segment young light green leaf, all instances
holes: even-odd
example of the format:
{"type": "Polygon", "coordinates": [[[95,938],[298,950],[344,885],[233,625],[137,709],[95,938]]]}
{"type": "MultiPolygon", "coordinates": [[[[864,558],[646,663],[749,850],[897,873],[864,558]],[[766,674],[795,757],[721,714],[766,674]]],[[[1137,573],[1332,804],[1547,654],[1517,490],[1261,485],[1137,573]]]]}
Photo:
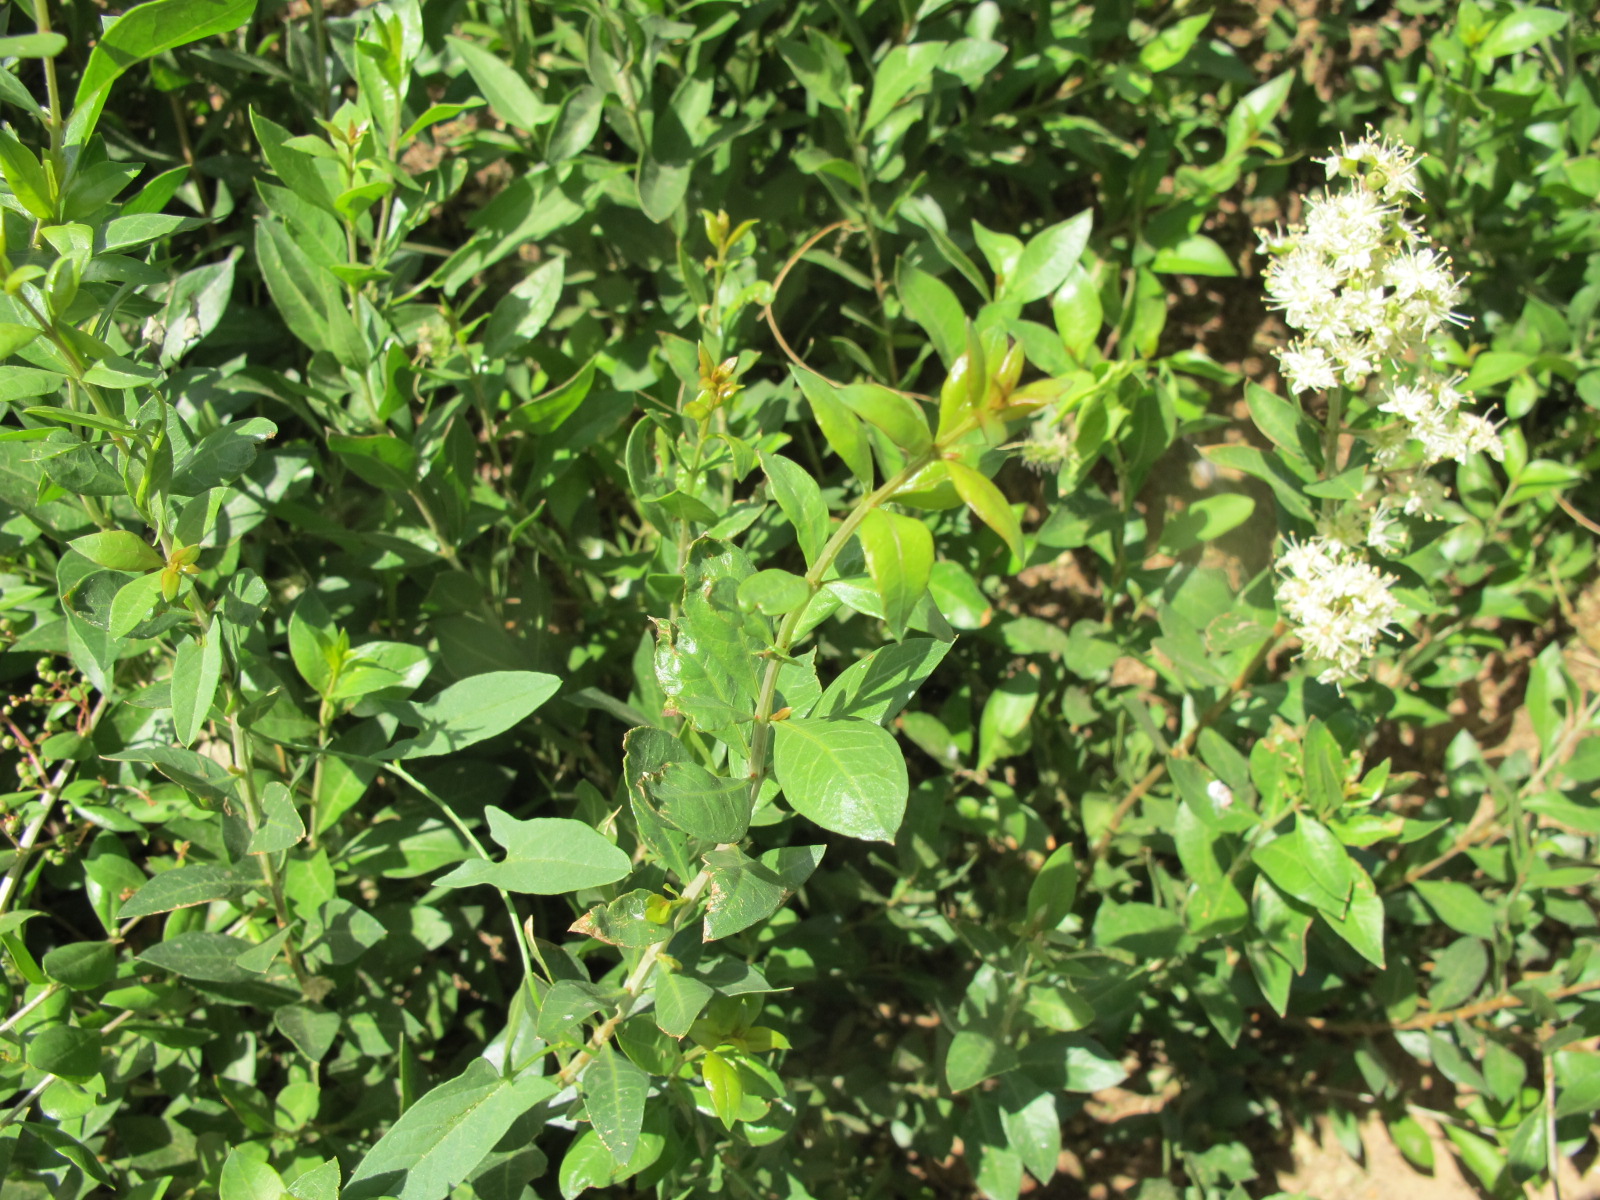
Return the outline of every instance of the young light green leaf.
{"type": "Polygon", "coordinates": [[[774,722],[774,772],[792,808],[828,830],[857,838],[892,842],[903,818],[910,788],[904,758],[893,737],[879,725],[857,718],[809,718],[774,722]]]}
{"type": "Polygon", "coordinates": [[[432,1089],[408,1109],[359,1163],[341,1195],[341,1200],[375,1200],[379,1197],[394,1197],[398,1200],[443,1200],[482,1160],[519,1117],[556,1092],[557,1084],[549,1077],[525,1075],[513,1080],[504,1077],[481,1057],[457,1077],[432,1089]]]}
{"type": "Polygon", "coordinates": [[[103,568],[128,572],[146,572],[159,569],[165,564],[159,552],[136,534],[123,530],[113,530],[83,536],[75,539],[69,544],[72,549],[103,568]]]}
{"type": "Polygon", "coordinates": [[[628,855],[586,823],[568,818],[538,818],[520,821],[492,804],[486,810],[492,839],[507,851],[504,861],[470,860],[435,881],[438,887],[461,887],[486,884],[517,892],[552,895],[601,886],[625,877],[633,867],[628,855]]]}
{"type": "Polygon", "coordinates": [[[901,450],[912,457],[926,453],[931,446],[932,435],[925,415],[916,402],[903,395],[876,384],[863,383],[840,388],[836,393],[842,403],[862,419],[877,427],[901,450]]]}
{"type": "Polygon", "coordinates": [[[946,463],[950,478],[962,499],[976,515],[1000,536],[1018,561],[1024,561],[1024,550],[1020,522],[1003,495],[993,482],[972,468],[958,461],[951,460],[946,463]]]}
{"type": "Polygon", "coordinates": [[[606,1044],[601,1046],[581,1077],[580,1090],[584,1101],[585,1111],[596,1134],[619,1166],[627,1165],[637,1147],[649,1083],[648,1076],[624,1056],[606,1044]]]}
{"type": "Polygon", "coordinates": [[[33,216],[42,221],[49,221],[55,216],[50,182],[38,157],[23,145],[9,129],[0,128],[0,170],[17,201],[33,216]]]}
{"type": "Polygon", "coordinates": [[[153,572],[137,577],[122,586],[113,598],[107,630],[113,638],[125,637],[145,620],[163,596],[162,572],[153,572]]]}
{"type": "Polygon", "coordinates": [[[427,701],[397,705],[394,710],[404,724],[421,728],[418,736],[399,742],[385,753],[385,757],[408,759],[452,753],[510,729],[545,703],[561,686],[558,676],[530,671],[496,671],[468,677],[447,688],[427,701]]]}
{"type": "Polygon", "coordinates": [[[740,582],[738,593],[738,601],[741,607],[755,610],[767,616],[778,616],[792,611],[808,602],[812,595],[811,585],[802,577],[781,569],[771,568],[757,572],[740,582]]]}
{"type": "Polygon", "coordinates": [[[703,1080],[710,1094],[713,1110],[726,1128],[732,1130],[743,1102],[744,1092],[743,1083],[737,1066],[715,1051],[709,1051],[703,1058],[701,1064],[703,1080]]]}

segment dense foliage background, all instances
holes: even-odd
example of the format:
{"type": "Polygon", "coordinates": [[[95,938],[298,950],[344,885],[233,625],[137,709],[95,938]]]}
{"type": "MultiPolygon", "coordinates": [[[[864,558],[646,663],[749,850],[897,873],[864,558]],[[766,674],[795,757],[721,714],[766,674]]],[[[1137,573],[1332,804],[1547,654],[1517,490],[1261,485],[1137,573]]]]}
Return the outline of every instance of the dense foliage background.
{"type": "Polygon", "coordinates": [[[272,0],[150,0],[126,11],[41,1],[0,9],[0,272],[0,615],[6,847],[0,854],[0,1168],[7,1196],[477,1198],[580,1194],[997,1198],[1121,1177],[1143,1198],[1268,1196],[1291,1129],[1325,1115],[1347,1139],[1371,1111],[1419,1168],[1432,1166],[1435,1124],[1486,1196],[1519,1195],[1567,1156],[1592,1157],[1599,1093],[1600,589],[1595,586],[1600,349],[1600,40],[1589,7],[1415,0],[1319,5],[909,0],[277,3],[272,0]],[[1433,349],[1499,421],[1503,452],[1408,472],[1434,490],[1379,561],[1405,614],[1358,677],[1322,683],[1275,598],[1274,556],[1387,487],[1374,404],[1285,390],[1272,355],[1291,335],[1263,295],[1256,230],[1300,219],[1329,153],[1370,123],[1422,153],[1412,215],[1453,258],[1465,324],[1433,349]]]}

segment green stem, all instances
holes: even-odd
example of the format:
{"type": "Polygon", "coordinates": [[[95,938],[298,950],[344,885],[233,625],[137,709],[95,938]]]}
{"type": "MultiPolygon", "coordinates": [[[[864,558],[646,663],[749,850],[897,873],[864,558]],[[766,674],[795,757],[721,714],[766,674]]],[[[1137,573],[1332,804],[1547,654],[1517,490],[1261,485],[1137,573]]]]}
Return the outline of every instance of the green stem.
{"type": "MultiPolygon", "coordinates": [[[[247,822],[252,834],[261,826],[262,806],[256,787],[249,732],[239,723],[237,713],[229,713],[234,765],[242,784],[241,793],[245,803],[247,822]]],[[[260,853],[259,857],[280,929],[291,929],[292,923],[283,888],[281,873],[273,853],[260,853]]],[[[284,943],[287,961],[303,993],[313,995],[316,987],[300,956],[293,934],[284,943]]]]}
{"type": "Polygon", "coordinates": [[[311,0],[311,13],[316,59],[314,77],[318,98],[318,115],[326,119],[330,114],[329,104],[330,94],[327,76],[327,61],[328,49],[323,0],[311,0]]]}
{"type": "MultiPolygon", "coordinates": [[[[55,167],[57,186],[61,183],[60,173],[64,134],[66,122],[62,114],[62,103],[54,57],[45,56],[43,60],[46,84],[48,114],[47,123],[50,139],[50,157],[55,167]]],[[[33,8],[37,31],[43,35],[52,32],[48,9],[48,0],[34,0],[33,8]]]]}

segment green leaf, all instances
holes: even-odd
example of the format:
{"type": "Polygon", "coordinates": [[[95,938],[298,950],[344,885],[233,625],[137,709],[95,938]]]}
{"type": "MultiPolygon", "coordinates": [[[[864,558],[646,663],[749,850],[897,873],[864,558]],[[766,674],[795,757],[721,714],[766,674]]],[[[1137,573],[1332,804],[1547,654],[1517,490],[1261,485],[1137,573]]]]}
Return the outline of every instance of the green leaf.
{"type": "Polygon", "coordinates": [[[623,1055],[604,1044],[599,1049],[581,1077],[580,1086],[586,1113],[597,1136],[609,1151],[618,1166],[626,1165],[637,1148],[649,1083],[649,1077],[623,1055]]]}
{"type": "Polygon", "coordinates": [[[874,477],[870,446],[860,422],[846,405],[833,385],[816,373],[792,366],[791,373],[809,402],[818,425],[829,445],[861,483],[871,489],[874,477]]]}
{"type": "Polygon", "coordinates": [[[986,770],[997,761],[1020,753],[1027,748],[1030,727],[1041,690],[1041,675],[1037,666],[1031,666],[1008,674],[992,692],[986,702],[980,719],[978,769],[986,770]]]}
{"type": "Polygon", "coordinates": [[[892,637],[902,637],[914,610],[926,592],[934,554],[932,534],[920,519],[873,508],[858,525],[857,533],[871,577],[884,605],[885,618],[892,637]]]}
{"type": "Polygon", "coordinates": [[[1026,245],[1002,291],[1004,297],[1024,304],[1048,296],[1060,287],[1083,255],[1092,227],[1092,210],[1086,210],[1071,218],[1049,227],[1032,237],[1026,245]]]}
{"type": "Polygon", "coordinates": [[[743,837],[749,826],[752,805],[751,784],[748,778],[718,778],[692,761],[667,763],[654,777],[647,776],[643,782],[665,820],[692,836],[719,843],[735,842],[743,837]]]}
{"type": "Polygon", "coordinates": [[[909,789],[905,760],[893,737],[882,727],[859,718],[809,719],[774,722],[774,771],[788,801],[796,811],[834,832],[867,840],[893,841],[905,812],[909,789]]]}
{"type": "Polygon", "coordinates": [[[1350,868],[1353,875],[1353,884],[1348,904],[1342,911],[1323,909],[1322,914],[1329,927],[1369,961],[1381,969],[1385,967],[1384,933],[1385,915],[1384,905],[1367,873],[1352,861],[1350,868]]]}
{"type": "Polygon", "coordinates": [[[236,1147],[227,1155],[220,1174],[218,1200],[282,1200],[284,1187],[281,1176],[266,1162],[244,1154],[236,1147]]]}
{"type": "Polygon", "coordinates": [[[340,1167],[337,1159],[330,1159],[298,1176],[287,1188],[287,1195],[298,1200],[339,1200],[341,1177],[340,1167]]]}
{"type": "Polygon", "coordinates": [[[932,435],[923,411],[916,402],[903,395],[876,384],[862,383],[839,388],[835,393],[840,401],[857,416],[881,430],[893,444],[912,457],[926,453],[932,445],[932,435]]]}
{"type": "Polygon", "coordinates": [[[1308,873],[1323,890],[1333,896],[1341,907],[1349,897],[1355,878],[1356,868],[1342,843],[1319,821],[1301,811],[1296,818],[1296,830],[1302,862],[1308,873]]]}
{"type": "Polygon", "coordinates": [[[492,839],[507,851],[504,861],[469,860],[435,881],[440,887],[460,887],[487,884],[515,892],[554,895],[611,883],[626,876],[633,867],[628,855],[586,823],[568,818],[516,819],[492,804],[485,809],[492,839]]]}
{"type": "Polygon", "coordinates": [[[856,717],[888,727],[922,684],[945,657],[952,644],[934,639],[913,638],[881,647],[839,674],[822,694],[811,715],[820,718],[856,717]]]}
{"type": "Polygon", "coordinates": [[[236,961],[240,955],[254,948],[251,943],[224,934],[200,930],[191,930],[180,933],[150,947],[138,956],[140,960],[160,969],[191,978],[215,982],[244,982],[259,981],[259,975],[239,967],[236,961]]]}
{"type": "Polygon", "coordinates": [[[741,581],[737,594],[740,607],[755,610],[765,615],[776,616],[785,614],[803,606],[812,598],[812,586],[802,577],[781,569],[770,568],[757,572],[741,581]]]}
{"type": "Polygon", "coordinates": [[[163,597],[163,583],[161,571],[137,577],[123,585],[113,597],[107,629],[112,638],[125,637],[144,621],[163,597]]]}
{"type": "Polygon", "coordinates": [[[673,935],[669,926],[653,918],[663,915],[658,908],[663,897],[640,887],[608,902],[596,905],[569,927],[570,931],[627,949],[637,949],[665,941],[673,935]]]}
{"type": "Polygon", "coordinates": [[[1528,5],[1519,5],[1497,21],[1477,50],[1480,60],[1490,61],[1521,52],[1567,28],[1568,15],[1557,9],[1528,5]]]}
{"type": "Polygon", "coordinates": [[[1067,274],[1052,300],[1052,318],[1065,347],[1073,359],[1081,361],[1097,341],[1104,317],[1103,304],[1093,278],[1083,266],[1075,265],[1067,274]]]}
{"type": "Polygon", "coordinates": [[[988,1079],[1011,1070],[1017,1065],[1017,1058],[1012,1048],[987,1034],[976,1030],[963,1030],[954,1034],[945,1065],[945,1080],[953,1093],[965,1091],[988,1079]]]}
{"type": "Polygon", "coordinates": [[[1175,557],[1199,545],[1212,541],[1247,521],[1254,511],[1255,501],[1243,493],[1225,493],[1200,498],[1166,521],[1157,545],[1160,552],[1175,557]]]}
{"type": "Polygon", "coordinates": [[[219,900],[232,899],[262,882],[259,877],[245,877],[230,867],[214,864],[193,864],[156,874],[122,905],[118,917],[123,921],[219,900]]]}
{"type": "Polygon", "coordinates": [[[730,1130],[736,1122],[744,1097],[743,1084],[737,1066],[715,1051],[706,1052],[701,1064],[702,1074],[711,1098],[713,1109],[725,1127],[730,1130]]]}
{"type": "Polygon", "coordinates": [[[503,1077],[486,1060],[475,1058],[461,1075],[432,1089],[406,1110],[359,1163],[341,1195],[341,1200],[375,1200],[389,1195],[400,1200],[442,1200],[469,1175],[519,1117],[556,1092],[558,1086],[552,1078],[526,1075],[514,1080],[503,1077]]]}
{"type": "Polygon", "coordinates": [[[332,433],[327,439],[328,446],[353,473],[372,486],[403,491],[408,491],[416,486],[419,466],[418,456],[410,444],[392,435],[352,436],[332,433]]]}
{"type": "Polygon", "coordinates": [[[289,789],[282,783],[275,781],[266,785],[261,796],[262,822],[250,837],[247,852],[251,854],[274,853],[290,849],[306,836],[306,831],[289,789]]]}
{"type": "Polygon", "coordinates": [[[43,33],[23,34],[0,38],[0,57],[43,58],[54,58],[67,46],[67,39],[60,33],[43,33]]]}
{"type": "Polygon", "coordinates": [[[42,331],[36,327],[10,323],[0,323],[0,359],[7,358],[35,340],[42,331]]]}
{"type": "Polygon", "coordinates": [[[101,1042],[99,1035],[91,1030],[69,1025],[54,1025],[34,1035],[28,1043],[26,1055],[28,1065],[38,1070],[66,1077],[84,1077],[96,1074],[100,1070],[101,1042]]]}
{"type": "Polygon", "coordinates": [[[145,572],[160,569],[165,565],[160,553],[136,534],[121,529],[82,536],[69,543],[71,548],[98,565],[108,569],[129,572],[145,572]]]}
{"type": "Polygon", "coordinates": [[[41,221],[48,221],[54,218],[54,206],[51,186],[39,158],[22,144],[9,129],[0,128],[0,170],[16,199],[33,216],[41,221]]]}
{"type": "Polygon", "coordinates": [[[703,923],[703,940],[708,942],[729,936],[768,918],[808,879],[822,858],[825,847],[813,845],[776,849],[752,860],[735,847],[708,852],[704,859],[711,872],[706,916],[703,923]]]}
{"type": "Polygon", "coordinates": [[[540,332],[555,312],[564,280],[565,256],[556,256],[542,264],[516,285],[497,303],[483,329],[481,342],[484,353],[493,358],[503,357],[520,348],[540,332]]]}
{"type": "Polygon", "coordinates": [[[1397,1147],[1409,1162],[1419,1171],[1431,1173],[1434,1167],[1435,1155],[1432,1140],[1420,1124],[1411,1116],[1405,1115],[1387,1122],[1387,1131],[1397,1147]]]}
{"type": "Polygon", "coordinates": [[[945,462],[951,479],[962,499],[980,519],[998,534],[1018,561],[1025,561],[1020,522],[1008,502],[993,482],[969,466],[954,460],[945,462]]]}
{"type": "Polygon", "coordinates": [[[871,98],[861,126],[862,135],[872,129],[887,117],[894,108],[908,98],[926,92],[931,84],[934,70],[939,66],[946,49],[945,42],[926,42],[908,45],[895,45],[886,53],[874,72],[871,98]]]}
{"type": "Polygon", "coordinates": [[[1214,240],[1201,234],[1191,234],[1174,245],[1157,249],[1151,267],[1157,273],[1180,274],[1220,277],[1231,277],[1237,275],[1237,268],[1227,252],[1214,240]]]}
{"type": "Polygon", "coordinates": [[[1247,382],[1245,392],[1247,404],[1253,420],[1259,430],[1285,453],[1297,459],[1306,460],[1308,448],[1316,446],[1316,433],[1308,419],[1297,405],[1274,394],[1254,382],[1247,382]]]}
{"type": "Polygon", "coordinates": [[[237,29],[253,15],[257,0],[150,0],[109,21],[100,33],[80,81],[73,103],[66,138],[67,145],[82,145],[92,133],[114,80],[136,63],[198,40],[237,29]]]}
{"type": "Polygon", "coordinates": [[[659,970],[655,973],[653,989],[655,998],[654,1018],[659,1029],[671,1037],[680,1038],[686,1035],[704,1007],[714,994],[710,987],[692,976],[669,970],[659,970]]]}
{"type": "Polygon", "coordinates": [[[1286,102],[1296,76],[1295,70],[1287,70],[1245,95],[1230,112],[1226,128],[1226,153],[1230,156],[1248,149],[1254,144],[1262,130],[1275,118],[1286,102]]]}
{"type": "Polygon", "coordinates": [[[273,1025],[290,1041],[300,1053],[313,1062],[320,1062],[331,1049],[341,1027],[341,1019],[338,1013],[303,1004],[292,1004],[277,1008],[273,1014],[273,1025]]]}
{"type": "Polygon", "coordinates": [[[1419,880],[1413,886],[1442,922],[1459,933],[1493,942],[1500,926],[1500,913],[1472,887],[1465,883],[1449,881],[1419,880]]]}
{"type": "Polygon", "coordinates": [[[1142,66],[1152,73],[1160,73],[1178,65],[1189,52],[1199,35],[1212,20],[1212,12],[1206,11],[1184,18],[1174,25],[1162,30],[1141,49],[1139,59],[1142,66]]]}
{"type": "Polygon", "coordinates": [[[1061,1151],[1061,1122],[1054,1096],[1020,1072],[1012,1072],[1003,1077],[999,1088],[1001,1124],[1010,1147],[1022,1160],[1023,1164],[1040,1183],[1046,1183],[1053,1177],[1061,1151]]]}
{"type": "Polygon", "coordinates": [[[561,683],[557,676],[531,671],[497,671],[475,675],[451,685],[427,701],[399,704],[393,709],[403,724],[421,728],[418,736],[401,741],[384,753],[387,758],[409,759],[453,753],[501,733],[517,725],[554,695],[561,683]]]}
{"type": "Polygon", "coordinates": [[[796,532],[796,537],[809,568],[814,565],[829,536],[829,522],[828,509],[818,485],[808,472],[789,459],[777,454],[761,454],[761,463],[773,498],[796,532]]]}
{"type": "Polygon", "coordinates": [[[656,680],[667,700],[667,712],[682,714],[698,728],[744,751],[759,688],[759,656],[770,642],[770,628],[762,617],[739,608],[738,586],[753,573],[745,554],[728,542],[702,537],[691,546],[686,575],[682,617],[675,623],[657,621],[657,642],[654,660],[656,680]]]}
{"type": "Polygon", "coordinates": [[[1078,870],[1072,845],[1062,845],[1052,852],[1030,885],[1027,900],[1028,922],[1040,931],[1054,929],[1070,912],[1077,896],[1078,870]]]}
{"type": "Polygon", "coordinates": [[[170,684],[170,695],[175,731],[180,742],[187,746],[193,743],[204,729],[221,677],[223,665],[221,630],[214,630],[207,636],[187,639],[180,643],[175,658],[170,684]]]}
{"type": "Polygon", "coordinates": [[[966,318],[964,308],[954,291],[940,279],[916,268],[902,260],[896,268],[896,287],[907,313],[926,332],[941,360],[948,368],[964,351],[966,318]]]}
{"type": "Polygon", "coordinates": [[[52,979],[76,990],[91,990],[109,981],[116,973],[116,952],[110,943],[102,941],[72,943],[54,948],[45,954],[41,962],[44,972],[52,979]]]}
{"type": "Polygon", "coordinates": [[[293,137],[290,131],[252,109],[250,113],[250,121],[266,162],[295,196],[336,217],[341,216],[334,196],[337,185],[325,171],[327,160],[291,144],[293,137]]]}
{"type": "Polygon", "coordinates": [[[498,116],[510,124],[530,132],[549,122],[557,113],[557,108],[538,99],[523,78],[511,66],[483,47],[450,35],[446,40],[463,62],[479,90],[498,116]]]}

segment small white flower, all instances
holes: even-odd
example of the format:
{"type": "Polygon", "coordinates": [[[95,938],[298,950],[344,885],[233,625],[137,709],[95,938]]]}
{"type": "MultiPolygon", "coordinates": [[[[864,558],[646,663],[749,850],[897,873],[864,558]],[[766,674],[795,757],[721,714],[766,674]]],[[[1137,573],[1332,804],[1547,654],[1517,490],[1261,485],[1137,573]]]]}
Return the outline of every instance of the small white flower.
{"type": "Polygon", "coordinates": [[[1400,607],[1388,590],[1394,581],[1344,545],[1319,537],[1302,542],[1292,542],[1277,563],[1282,576],[1278,589],[1279,604],[1295,626],[1294,633],[1301,641],[1307,656],[1330,664],[1317,678],[1326,684],[1361,678],[1366,661],[1372,656],[1377,640],[1396,623],[1400,607]]]}
{"type": "Polygon", "coordinates": [[[1219,810],[1226,810],[1230,808],[1235,800],[1232,790],[1220,780],[1213,780],[1208,785],[1206,790],[1208,796],[1219,810]]]}
{"type": "Polygon", "coordinates": [[[1333,362],[1325,350],[1318,346],[1301,341],[1291,343],[1279,353],[1280,367],[1290,388],[1296,392],[1328,389],[1338,385],[1338,375],[1333,362]]]}

